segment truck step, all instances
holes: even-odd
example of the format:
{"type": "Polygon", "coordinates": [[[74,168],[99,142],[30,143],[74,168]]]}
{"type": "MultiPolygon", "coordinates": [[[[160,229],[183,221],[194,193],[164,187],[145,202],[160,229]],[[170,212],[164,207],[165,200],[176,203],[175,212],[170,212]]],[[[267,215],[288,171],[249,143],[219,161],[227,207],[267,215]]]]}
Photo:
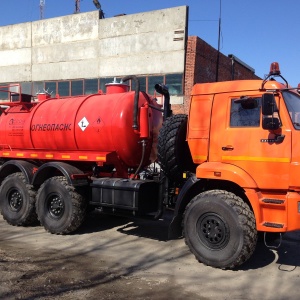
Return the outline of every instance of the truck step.
{"type": "Polygon", "coordinates": [[[282,228],[285,226],[282,224],[276,223],[266,222],[262,224],[264,225],[263,226],[267,227],[278,228],[282,228]]]}
{"type": "Polygon", "coordinates": [[[274,199],[266,198],[262,200],[262,202],[272,204],[282,204],[286,201],[285,200],[279,199],[274,199]]]}

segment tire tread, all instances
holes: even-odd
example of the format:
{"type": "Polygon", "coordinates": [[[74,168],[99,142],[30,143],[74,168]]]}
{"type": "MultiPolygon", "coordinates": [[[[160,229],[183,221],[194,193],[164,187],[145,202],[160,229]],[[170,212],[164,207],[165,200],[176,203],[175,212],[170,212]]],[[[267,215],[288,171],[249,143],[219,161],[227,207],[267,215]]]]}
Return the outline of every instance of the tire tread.
{"type": "MultiPolygon", "coordinates": [[[[65,177],[63,176],[57,176],[49,179],[44,182],[41,187],[38,191],[37,195],[37,199],[39,199],[40,195],[43,190],[44,185],[52,181],[58,181],[68,192],[72,200],[72,217],[67,227],[60,231],[54,232],[49,229],[46,223],[41,216],[38,217],[41,224],[45,229],[47,231],[59,235],[64,235],[73,232],[79,228],[83,221],[85,217],[86,209],[86,202],[83,196],[76,191],[74,186],[69,185],[65,177]]],[[[36,204],[39,206],[39,203],[36,204]]]]}
{"type": "Polygon", "coordinates": [[[241,198],[230,192],[222,190],[210,190],[202,193],[193,198],[187,206],[184,213],[182,225],[183,230],[183,234],[186,244],[199,262],[209,266],[199,258],[198,254],[190,245],[189,237],[185,234],[184,223],[185,218],[187,213],[190,209],[193,204],[199,201],[203,201],[206,196],[210,196],[217,197],[226,203],[233,208],[238,215],[240,226],[241,224],[244,234],[244,241],[243,246],[238,257],[230,264],[221,268],[228,269],[233,269],[241,265],[249,259],[253,253],[256,247],[257,237],[256,224],[254,215],[250,208],[241,198]]]}

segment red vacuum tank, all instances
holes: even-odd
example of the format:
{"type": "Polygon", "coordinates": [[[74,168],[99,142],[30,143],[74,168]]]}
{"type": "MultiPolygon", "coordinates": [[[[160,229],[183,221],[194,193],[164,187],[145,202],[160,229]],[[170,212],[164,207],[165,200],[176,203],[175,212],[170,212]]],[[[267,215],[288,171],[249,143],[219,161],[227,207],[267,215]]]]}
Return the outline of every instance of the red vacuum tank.
{"type": "MultiPolygon", "coordinates": [[[[10,107],[0,116],[0,146],[7,149],[41,150],[65,152],[79,151],[87,152],[91,151],[108,152],[116,152],[119,159],[130,168],[139,165],[142,154],[139,129],[133,130],[133,116],[135,92],[127,92],[123,89],[121,93],[118,89],[112,89],[112,94],[97,94],[86,96],[52,99],[46,99],[35,105],[18,105],[10,107]]],[[[161,112],[148,108],[149,136],[146,149],[145,160],[149,160],[150,156],[155,159],[154,149],[156,148],[156,140],[162,121],[161,112]]],[[[140,112],[142,107],[148,107],[148,104],[158,106],[158,104],[145,93],[139,92],[137,120],[140,125],[140,112]]]]}

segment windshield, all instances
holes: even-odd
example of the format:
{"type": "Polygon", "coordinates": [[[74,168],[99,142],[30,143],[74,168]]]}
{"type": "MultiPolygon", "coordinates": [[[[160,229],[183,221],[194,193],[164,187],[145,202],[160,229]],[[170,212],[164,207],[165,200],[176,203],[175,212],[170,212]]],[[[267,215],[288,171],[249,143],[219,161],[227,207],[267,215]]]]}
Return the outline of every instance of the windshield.
{"type": "Polygon", "coordinates": [[[300,99],[299,95],[289,91],[284,91],[282,94],[288,109],[293,125],[294,125],[295,129],[300,130],[300,99]]]}

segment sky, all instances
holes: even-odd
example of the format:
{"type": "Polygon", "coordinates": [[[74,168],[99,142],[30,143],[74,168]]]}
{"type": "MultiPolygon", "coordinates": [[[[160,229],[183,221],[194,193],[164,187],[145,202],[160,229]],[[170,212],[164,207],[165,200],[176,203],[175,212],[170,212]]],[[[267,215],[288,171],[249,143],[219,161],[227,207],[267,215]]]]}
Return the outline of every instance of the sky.
{"type": "MultiPolygon", "coordinates": [[[[276,0],[192,0],[188,1],[174,0],[129,0],[123,1],[99,0],[106,18],[119,14],[132,14],[185,5],[189,6],[189,13],[188,32],[189,36],[198,36],[212,46],[217,49],[218,45],[219,19],[221,27],[220,51],[225,55],[233,54],[248,65],[255,69],[255,74],[263,78],[269,73],[270,64],[275,61],[279,63],[282,76],[294,87],[300,83],[300,51],[299,47],[300,43],[300,0],[288,0],[284,1],[276,0]]],[[[40,20],[40,0],[0,0],[0,26],[40,20]]],[[[75,0],[45,0],[44,19],[62,16],[74,13],[75,9],[75,0]]],[[[80,12],[88,12],[96,9],[92,0],[82,0],[80,4],[80,12]]]]}

